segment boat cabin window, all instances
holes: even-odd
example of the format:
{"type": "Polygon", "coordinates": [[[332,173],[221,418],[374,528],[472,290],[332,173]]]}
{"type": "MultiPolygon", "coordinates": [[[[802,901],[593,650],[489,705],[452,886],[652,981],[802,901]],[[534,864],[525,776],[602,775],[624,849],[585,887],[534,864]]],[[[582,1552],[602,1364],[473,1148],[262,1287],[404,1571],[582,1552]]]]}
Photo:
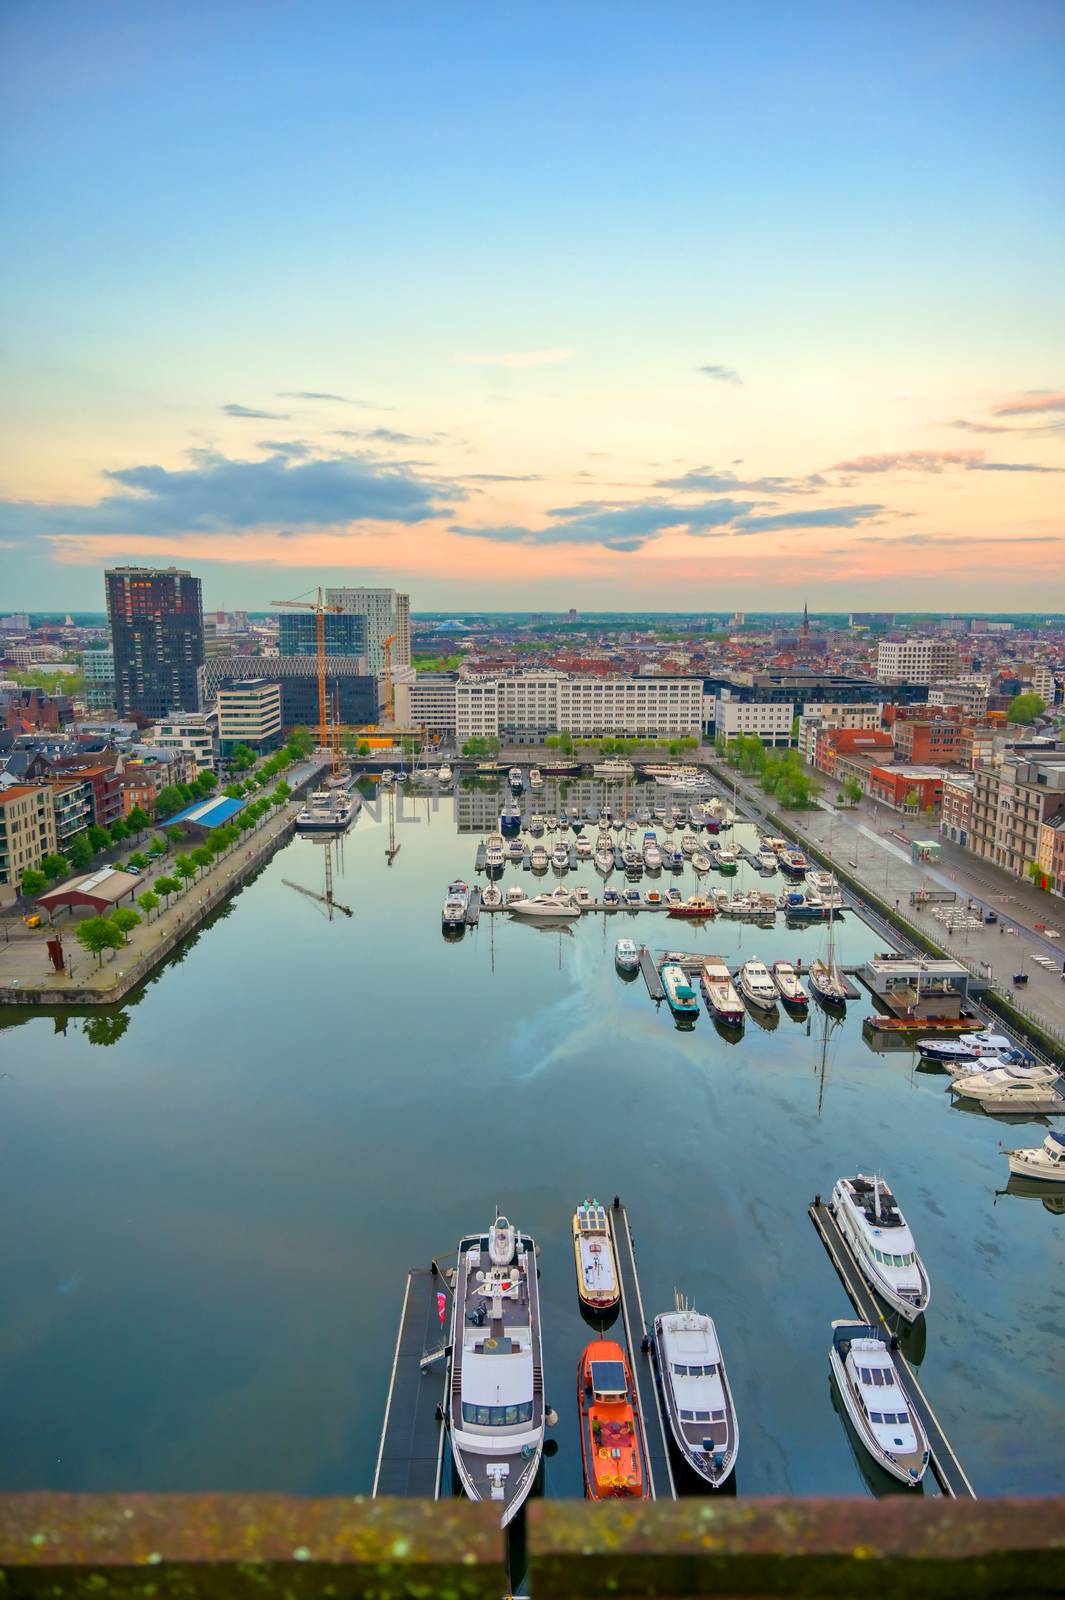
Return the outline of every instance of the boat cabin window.
{"type": "Polygon", "coordinates": [[[691,1410],[681,1409],[680,1416],[682,1421],[695,1421],[695,1413],[691,1410]]]}
{"type": "Polygon", "coordinates": [[[514,1426],[518,1424],[532,1422],[532,1401],[518,1405],[496,1406],[484,1406],[466,1402],[462,1403],[462,1417],[464,1422],[482,1426],[514,1426]]]}
{"type": "Polygon", "coordinates": [[[695,1413],[695,1420],[707,1422],[711,1420],[711,1415],[709,1410],[697,1410],[695,1413]]]}
{"type": "Polygon", "coordinates": [[[725,1417],[725,1413],[723,1409],[719,1410],[714,1410],[711,1414],[712,1420],[716,1422],[719,1421],[723,1421],[725,1417]]]}
{"type": "Polygon", "coordinates": [[[871,1421],[876,1424],[882,1424],[884,1420],[882,1412],[872,1411],[869,1414],[871,1421]]]}

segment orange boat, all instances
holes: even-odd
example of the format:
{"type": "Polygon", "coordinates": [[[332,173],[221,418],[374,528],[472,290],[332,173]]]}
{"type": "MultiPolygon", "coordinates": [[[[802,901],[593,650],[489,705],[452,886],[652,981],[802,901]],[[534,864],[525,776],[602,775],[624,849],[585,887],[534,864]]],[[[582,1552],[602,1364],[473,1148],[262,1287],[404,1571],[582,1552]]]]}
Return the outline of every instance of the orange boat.
{"type": "Polygon", "coordinates": [[[613,1341],[594,1341],[586,1347],[579,1366],[578,1383],[582,1454],[587,1494],[591,1499],[628,1498],[647,1498],[650,1492],[644,1466],[644,1447],[641,1421],[629,1364],[621,1347],[613,1341]]]}

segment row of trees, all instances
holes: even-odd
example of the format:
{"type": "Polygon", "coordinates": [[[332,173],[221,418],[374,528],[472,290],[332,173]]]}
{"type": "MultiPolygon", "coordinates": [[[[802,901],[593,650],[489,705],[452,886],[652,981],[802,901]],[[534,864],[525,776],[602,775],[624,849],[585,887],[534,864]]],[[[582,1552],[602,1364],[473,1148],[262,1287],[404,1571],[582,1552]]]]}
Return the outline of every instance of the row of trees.
{"type": "Polygon", "coordinates": [[[213,772],[203,771],[192,782],[167,785],[157,794],[154,805],[154,815],[156,819],[164,819],[175,814],[200,800],[208,798],[214,791],[217,785],[217,778],[213,772]]]}
{"type": "Polygon", "coordinates": [[[812,805],[821,787],[805,769],[800,752],[794,749],[769,750],[758,736],[741,734],[727,741],[720,735],[715,744],[730,766],[745,774],[758,777],[761,788],[785,809],[804,809],[812,805]]]}

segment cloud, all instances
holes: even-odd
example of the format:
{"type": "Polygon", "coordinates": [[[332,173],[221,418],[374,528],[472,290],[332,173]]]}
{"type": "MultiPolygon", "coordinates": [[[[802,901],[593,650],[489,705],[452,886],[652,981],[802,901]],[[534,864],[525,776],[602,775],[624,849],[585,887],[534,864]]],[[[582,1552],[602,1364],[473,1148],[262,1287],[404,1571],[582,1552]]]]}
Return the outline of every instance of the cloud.
{"type": "Polygon", "coordinates": [[[964,419],[955,419],[943,425],[959,430],[981,434],[1008,434],[1024,431],[1002,424],[994,424],[964,419]]]}
{"type": "Polygon", "coordinates": [[[1065,542],[1065,535],[1026,535],[1004,537],[990,536],[951,535],[932,533],[911,533],[899,536],[871,534],[863,538],[862,545],[876,544],[953,547],[964,549],[977,545],[994,546],[1003,551],[1013,544],[1041,544],[1065,542]]]}
{"type": "Polygon", "coordinates": [[[463,474],[460,481],[467,482],[534,482],[541,481],[541,475],[537,473],[517,474],[491,473],[478,473],[474,474],[463,474]]]}
{"type": "Polygon", "coordinates": [[[484,527],[453,525],[449,532],[498,541],[531,544],[595,544],[616,552],[633,552],[669,530],[682,529],[692,536],[711,536],[718,533],[739,536],[780,529],[820,527],[855,527],[886,510],[879,504],[833,507],[799,512],[759,513],[758,503],[724,498],[688,506],[657,499],[620,505],[607,502],[588,502],[581,505],[558,507],[548,514],[556,519],[546,527],[536,529],[512,524],[484,527]]]}
{"type": "Polygon", "coordinates": [[[742,386],[743,380],[737,371],[727,366],[715,364],[707,364],[696,367],[696,371],[716,381],[742,386]]]}
{"type": "Polygon", "coordinates": [[[280,455],[295,459],[304,459],[314,454],[313,447],[304,441],[262,440],[257,443],[257,448],[272,454],[280,455]]]}
{"type": "Polygon", "coordinates": [[[465,353],[459,358],[463,365],[491,366],[499,366],[511,368],[522,368],[566,362],[573,358],[574,351],[566,349],[545,349],[539,350],[492,353],[465,353]]]}
{"type": "Polygon", "coordinates": [[[709,468],[699,468],[677,477],[658,479],[653,486],[682,492],[725,493],[737,491],[764,493],[810,493],[814,488],[825,486],[827,481],[819,473],[800,478],[770,476],[744,480],[729,472],[716,472],[709,468]]]}
{"type": "Polygon", "coordinates": [[[918,451],[864,456],[837,463],[831,470],[849,474],[876,474],[897,471],[913,471],[938,474],[950,467],[969,471],[1011,472],[1043,474],[1060,472],[1065,469],[1025,463],[988,462],[982,450],[959,450],[955,451],[918,451]]]}
{"type": "Polygon", "coordinates": [[[467,500],[469,492],[459,483],[423,477],[401,464],[379,462],[355,453],[299,460],[285,448],[261,460],[237,460],[209,451],[192,452],[189,466],[175,471],[156,465],[137,466],[105,474],[119,490],[93,504],[76,505],[0,501],[0,531],[51,536],[106,534],[165,535],[218,531],[242,532],[258,528],[318,528],[364,521],[415,523],[454,512],[451,502],[467,500]]]}
{"type": "Polygon", "coordinates": [[[1065,392],[1061,391],[1031,390],[1009,397],[991,408],[991,415],[996,416],[1021,416],[1051,412],[1065,412],[1065,392]]]}
{"type": "Polygon", "coordinates": [[[287,415],[249,407],[234,403],[228,403],[221,408],[226,415],[237,418],[265,420],[290,420],[287,415]]]}

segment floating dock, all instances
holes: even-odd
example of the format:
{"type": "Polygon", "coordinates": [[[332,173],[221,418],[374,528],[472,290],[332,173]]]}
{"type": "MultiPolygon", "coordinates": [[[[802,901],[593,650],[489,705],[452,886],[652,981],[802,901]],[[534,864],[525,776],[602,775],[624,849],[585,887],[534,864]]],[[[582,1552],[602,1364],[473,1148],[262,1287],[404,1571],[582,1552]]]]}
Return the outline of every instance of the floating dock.
{"type": "Polygon", "coordinates": [[[445,1329],[440,1320],[437,1295],[448,1290],[442,1276],[430,1268],[414,1268],[408,1275],[402,1307],[373,1483],[372,1494],[439,1499],[444,1437],[443,1411],[446,1407],[449,1364],[445,1354],[445,1329]]]}
{"type": "MultiPolygon", "coordinates": [[[[976,1500],[977,1496],[921,1387],[915,1370],[899,1348],[894,1355],[905,1369],[906,1383],[910,1401],[923,1426],[928,1440],[932,1470],[944,1494],[951,1498],[976,1500]]],[[[818,1196],[809,1208],[809,1213],[858,1316],[873,1327],[881,1323],[890,1333],[895,1331],[860,1271],[827,1205],[818,1196]]]]}
{"type": "Polygon", "coordinates": [[[482,904],[481,888],[474,887],[470,893],[467,906],[466,919],[467,925],[474,926],[478,923],[482,904]]]}
{"type": "MultiPolygon", "coordinates": [[[[660,978],[659,967],[667,960],[681,966],[688,978],[700,978],[708,955],[704,952],[686,952],[674,950],[660,950],[655,957],[645,945],[640,951],[640,966],[651,998],[657,1001],[665,998],[665,991],[660,978]]],[[[847,974],[856,975],[861,969],[856,966],[837,968],[849,1000],[861,999],[861,992],[849,980],[847,974]]],[[[727,962],[731,979],[736,979],[743,963],[727,962]]],[[[808,975],[805,968],[797,973],[800,981],[808,975]]]]}
{"type": "Polygon", "coordinates": [[[631,1367],[643,1425],[651,1497],[655,1499],[676,1499],[677,1494],[669,1453],[666,1424],[663,1415],[655,1368],[652,1331],[646,1319],[637,1275],[634,1244],[626,1208],[616,1203],[609,1212],[618,1263],[622,1314],[631,1367]]]}

